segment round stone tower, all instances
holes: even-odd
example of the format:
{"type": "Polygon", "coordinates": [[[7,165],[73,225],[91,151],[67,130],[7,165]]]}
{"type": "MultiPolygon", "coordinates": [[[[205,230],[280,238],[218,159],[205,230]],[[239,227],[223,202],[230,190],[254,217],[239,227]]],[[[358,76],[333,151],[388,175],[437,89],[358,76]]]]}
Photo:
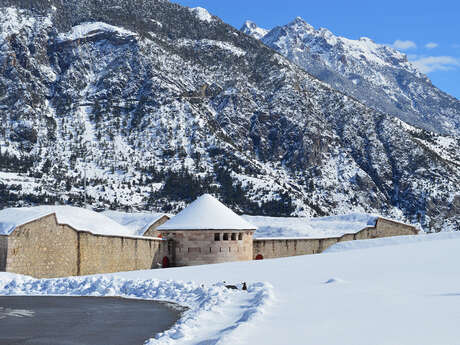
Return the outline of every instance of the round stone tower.
{"type": "Polygon", "coordinates": [[[246,221],[209,194],[204,194],[175,216],[157,228],[164,239],[168,239],[172,245],[170,261],[172,265],[182,266],[219,263],[233,261],[241,261],[252,260],[253,252],[253,235],[256,227],[246,221]]]}

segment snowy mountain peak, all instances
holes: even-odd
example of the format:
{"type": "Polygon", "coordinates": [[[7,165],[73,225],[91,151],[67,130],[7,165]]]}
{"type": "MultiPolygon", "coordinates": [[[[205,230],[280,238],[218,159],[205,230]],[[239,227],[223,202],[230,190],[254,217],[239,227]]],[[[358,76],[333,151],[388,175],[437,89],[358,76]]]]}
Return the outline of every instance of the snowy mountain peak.
{"type": "Polygon", "coordinates": [[[305,21],[302,17],[298,16],[290,23],[287,26],[299,28],[301,28],[307,31],[310,31],[314,30],[314,27],[305,21]]]}
{"type": "Polygon", "coordinates": [[[435,87],[428,78],[423,74],[408,60],[406,55],[390,47],[376,43],[368,37],[361,37],[358,41],[334,35],[331,31],[326,28],[315,29],[298,16],[295,20],[284,26],[277,26],[261,38],[262,42],[277,51],[321,80],[329,84],[333,87],[354,97],[369,106],[397,117],[410,124],[436,132],[455,135],[460,134],[460,101],[446,94],[435,87]]]}
{"type": "Polygon", "coordinates": [[[263,37],[270,31],[257,26],[254,22],[247,20],[243,25],[240,30],[242,32],[257,39],[261,39],[263,37]]]}
{"type": "Polygon", "coordinates": [[[375,43],[373,40],[367,37],[360,37],[360,38],[359,40],[364,42],[375,43]]]}

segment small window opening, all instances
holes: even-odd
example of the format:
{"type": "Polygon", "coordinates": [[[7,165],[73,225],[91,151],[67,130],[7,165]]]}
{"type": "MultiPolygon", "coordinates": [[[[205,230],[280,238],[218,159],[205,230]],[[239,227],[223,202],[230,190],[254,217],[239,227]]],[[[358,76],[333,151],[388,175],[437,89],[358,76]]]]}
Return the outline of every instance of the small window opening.
{"type": "Polygon", "coordinates": [[[242,240],[243,235],[244,234],[240,233],[238,235],[238,240],[242,240]]]}
{"type": "Polygon", "coordinates": [[[215,233],[214,236],[214,240],[216,241],[220,241],[220,233],[215,233]]]}
{"type": "Polygon", "coordinates": [[[231,236],[231,240],[236,240],[236,233],[232,233],[231,236]]]}
{"type": "Polygon", "coordinates": [[[223,236],[223,240],[225,241],[229,239],[228,236],[229,234],[228,233],[224,233],[223,236]]]}

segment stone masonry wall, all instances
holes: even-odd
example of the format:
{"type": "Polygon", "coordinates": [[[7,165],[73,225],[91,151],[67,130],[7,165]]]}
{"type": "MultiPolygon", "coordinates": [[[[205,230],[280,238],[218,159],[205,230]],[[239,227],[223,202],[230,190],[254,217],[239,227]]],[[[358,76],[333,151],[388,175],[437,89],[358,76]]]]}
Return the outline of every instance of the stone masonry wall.
{"type": "Polygon", "coordinates": [[[378,218],[374,227],[367,227],[354,234],[346,234],[342,236],[322,239],[308,238],[296,238],[284,239],[276,238],[254,239],[253,244],[253,259],[260,255],[264,258],[275,258],[319,253],[338,242],[345,241],[358,240],[374,238],[409,235],[414,235],[418,233],[416,228],[406,224],[393,221],[382,218],[378,218]]]}
{"type": "Polygon", "coordinates": [[[173,239],[175,246],[174,250],[175,254],[173,260],[176,266],[183,266],[209,264],[236,261],[245,261],[252,260],[253,248],[253,230],[241,231],[229,231],[199,230],[187,230],[185,231],[162,231],[163,238],[169,238],[173,239]],[[216,241],[215,234],[220,234],[220,240],[216,241]],[[228,233],[228,240],[224,240],[224,233],[228,233]],[[238,235],[242,233],[242,239],[238,241],[238,235]],[[234,233],[235,239],[231,240],[234,233]]]}
{"type": "Polygon", "coordinates": [[[8,250],[8,236],[6,236],[0,235],[0,272],[5,271],[6,271],[7,252],[8,250]]]}
{"type": "Polygon", "coordinates": [[[163,256],[167,255],[167,242],[159,239],[139,238],[133,238],[110,236],[95,235],[90,233],[79,232],[79,248],[80,256],[79,275],[87,275],[99,273],[108,273],[135,270],[148,269],[161,267],[161,263],[163,256]]]}
{"type": "Polygon", "coordinates": [[[18,227],[8,237],[7,257],[5,271],[34,276],[35,277],[46,278],[66,276],[72,276],[77,274],[78,245],[77,236],[77,232],[64,225],[59,225],[54,214],[52,214],[33,221],[18,227]]]}
{"type": "Polygon", "coordinates": [[[0,236],[0,271],[4,271],[28,275],[38,278],[49,278],[92,274],[155,268],[161,267],[162,258],[168,255],[168,249],[167,242],[160,239],[150,238],[139,238],[95,235],[91,233],[78,231],[67,225],[57,223],[56,216],[52,214],[17,227],[10,236],[0,236]]]}
{"type": "Polygon", "coordinates": [[[376,223],[374,235],[371,232],[371,236],[380,237],[400,236],[403,235],[413,235],[418,233],[418,231],[415,227],[402,223],[390,220],[383,218],[378,218],[376,223]]]}

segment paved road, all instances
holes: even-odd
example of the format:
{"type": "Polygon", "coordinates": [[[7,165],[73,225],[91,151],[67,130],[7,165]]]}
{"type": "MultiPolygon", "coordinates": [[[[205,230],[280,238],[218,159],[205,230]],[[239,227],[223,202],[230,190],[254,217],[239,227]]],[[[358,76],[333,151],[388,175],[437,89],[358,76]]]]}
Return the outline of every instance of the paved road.
{"type": "Polygon", "coordinates": [[[133,300],[117,298],[77,297],[66,297],[0,296],[0,345],[142,345],[146,339],[153,337],[156,333],[169,329],[180,318],[180,313],[161,303],[153,301],[133,300]]]}

